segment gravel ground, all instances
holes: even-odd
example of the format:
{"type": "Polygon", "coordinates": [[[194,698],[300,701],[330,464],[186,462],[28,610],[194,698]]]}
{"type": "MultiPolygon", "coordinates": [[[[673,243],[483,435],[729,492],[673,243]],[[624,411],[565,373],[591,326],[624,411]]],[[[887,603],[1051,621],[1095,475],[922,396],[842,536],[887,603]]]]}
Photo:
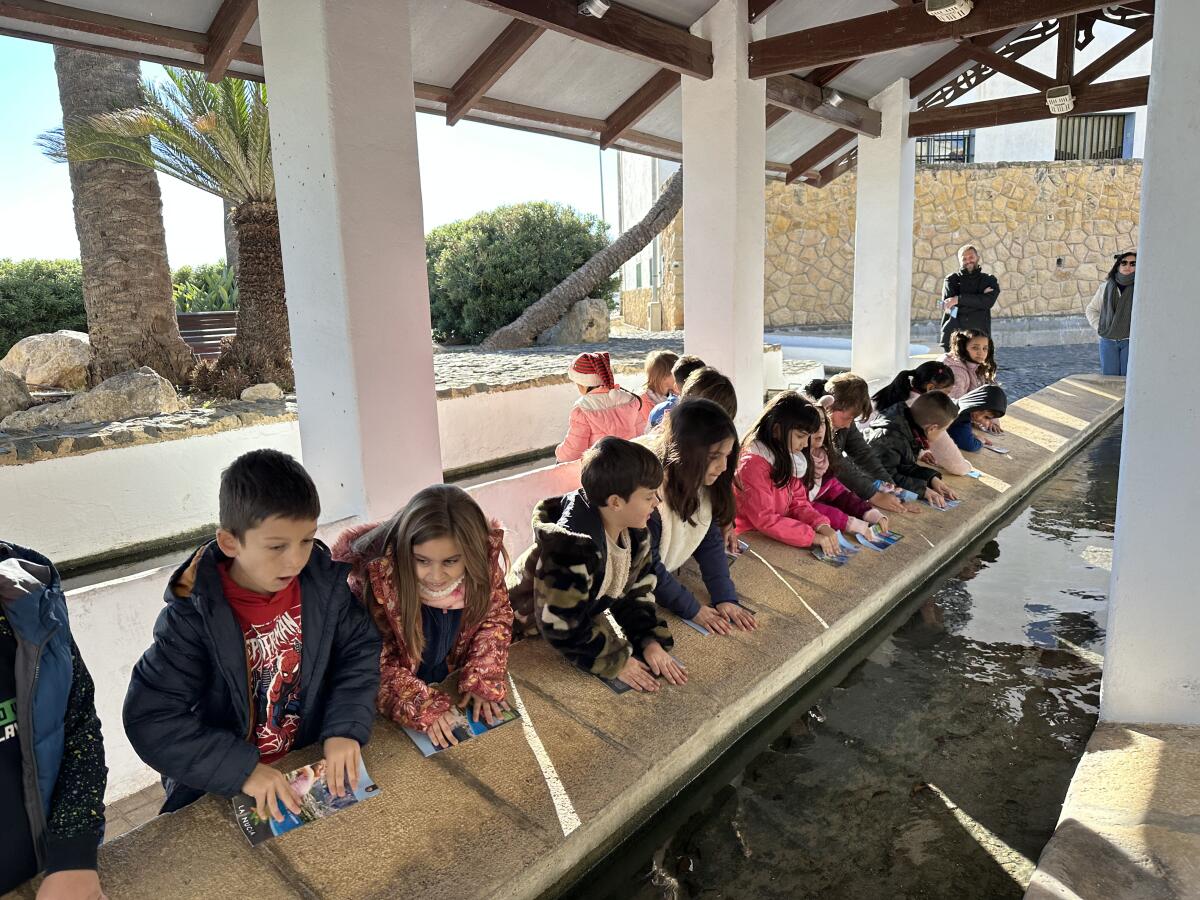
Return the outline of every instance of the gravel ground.
{"type": "Polygon", "coordinates": [[[998,379],[1005,388],[1010,402],[1035,392],[1067,376],[1099,371],[1098,353],[1095,343],[1033,347],[1001,348],[997,351],[998,379]]]}

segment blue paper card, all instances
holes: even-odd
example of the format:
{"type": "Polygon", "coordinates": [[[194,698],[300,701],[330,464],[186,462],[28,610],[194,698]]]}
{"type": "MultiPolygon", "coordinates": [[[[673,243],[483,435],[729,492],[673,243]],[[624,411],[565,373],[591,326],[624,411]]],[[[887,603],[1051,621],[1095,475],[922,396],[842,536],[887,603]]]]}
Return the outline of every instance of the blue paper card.
{"type": "Polygon", "coordinates": [[[844,554],[838,554],[834,556],[827,555],[824,551],[819,548],[813,548],[811,552],[816,559],[836,567],[844,566],[849,560],[848,556],[844,554]]]}

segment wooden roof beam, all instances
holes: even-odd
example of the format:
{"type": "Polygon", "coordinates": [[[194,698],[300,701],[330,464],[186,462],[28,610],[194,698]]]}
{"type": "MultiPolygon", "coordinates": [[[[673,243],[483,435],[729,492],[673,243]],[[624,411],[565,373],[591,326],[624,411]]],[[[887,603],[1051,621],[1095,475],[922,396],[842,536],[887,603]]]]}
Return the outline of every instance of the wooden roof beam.
{"type": "Polygon", "coordinates": [[[903,48],[980,35],[1002,29],[1010,29],[1048,19],[1099,9],[1112,4],[1091,0],[1005,0],[999,3],[978,4],[971,14],[960,20],[944,23],[927,14],[922,5],[907,6],[751,42],[749,46],[750,77],[761,78],[873,56],[903,48]]]}
{"type": "Polygon", "coordinates": [[[1019,81],[1036,90],[1044,92],[1059,83],[1046,75],[977,43],[971,39],[960,39],[959,44],[969,57],[1019,81]]]}
{"type": "Polygon", "coordinates": [[[608,149],[640,120],[657,106],[680,85],[682,76],[670,69],[661,69],[606,118],[600,144],[602,149],[608,149]]]}
{"type": "Polygon", "coordinates": [[[1126,37],[1073,76],[1071,82],[1074,87],[1093,82],[1152,39],[1153,18],[1144,21],[1126,37]]]}
{"type": "Polygon", "coordinates": [[[771,104],[825,121],[856,133],[877,137],[881,134],[881,115],[878,111],[871,109],[865,100],[828,88],[819,87],[803,79],[793,76],[780,76],[767,79],[766,91],[767,101],[771,104]]]}
{"type": "Polygon", "coordinates": [[[580,15],[574,2],[563,0],[469,0],[476,4],[575,39],[641,59],[679,73],[705,79],[712,78],[713,56],[711,42],[692,34],[685,28],[664,22],[613,0],[608,11],[602,18],[580,15]]]}
{"type": "Polygon", "coordinates": [[[1074,65],[1078,24],[1076,15],[1060,17],[1057,39],[1056,74],[1055,84],[1060,85],[1070,84],[1074,74],[1074,65]]]}
{"type": "Polygon", "coordinates": [[[748,5],[749,20],[752,24],[757,21],[772,7],[779,1],[777,0],[749,0],[748,5]]]}
{"type": "Polygon", "coordinates": [[[768,130],[780,120],[790,114],[790,110],[767,103],[766,107],[765,122],[765,126],[768,130]]]}
{"type": "Polygon", "coordinates": [[[446,123],[452,127],[465,116],[476,102],[508,71],[546,29],[524,21],[512,20],[501,33],[474,61],[458,79],[452,89],[452,95],[446,107],[446,123]]]}
{"type": "MultiPolygon", "coordinates": [[[[916,111],[910,114],[909,137],[915,138],[953,130],[958,131],[1054,118],[1047,107],[1044,94],[1038,93],[982,102],[942,107],[916,111]]],[[[1146,103],[1149,80],[1148,76],[1079,86],[1072,115],[1101,112],[1128,107],[1137,107],[1146,103]]]]}
{"type": "Polygon", "coordinates": [[[792,162],[786,180],[789,184],[804,176],[817,165],[831,155],[838,152],[858,136],[853,132],[842,128],[831,134],[792,162]]]}
{"type": "Polygon", "coordinates": [[[215,84],[223,79],[236,51],[241,47],[258,17],[257,0],[223,0],[207,32],[209,43],[204,54],[204,67],[207,81],[215,84]]]}
{"type": "Polygon", "coordinates": [[[856,168],[857,158],[857,146],[820,170],[819,175],[819,181],[816,186],[823,189],[839,177],[856,168]]]}

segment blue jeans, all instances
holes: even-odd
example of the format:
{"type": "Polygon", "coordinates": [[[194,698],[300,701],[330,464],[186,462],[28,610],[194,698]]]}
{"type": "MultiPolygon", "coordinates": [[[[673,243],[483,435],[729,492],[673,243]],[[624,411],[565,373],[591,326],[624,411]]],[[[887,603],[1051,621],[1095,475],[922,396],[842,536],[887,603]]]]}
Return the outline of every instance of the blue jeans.
{"type": "Polygon", "coordinates": [[[1125,376],[1127,371],[1129,348],[1129,339],[1116,340],[1099,337],[1099,355],[1102,374],[1125,376]]]}

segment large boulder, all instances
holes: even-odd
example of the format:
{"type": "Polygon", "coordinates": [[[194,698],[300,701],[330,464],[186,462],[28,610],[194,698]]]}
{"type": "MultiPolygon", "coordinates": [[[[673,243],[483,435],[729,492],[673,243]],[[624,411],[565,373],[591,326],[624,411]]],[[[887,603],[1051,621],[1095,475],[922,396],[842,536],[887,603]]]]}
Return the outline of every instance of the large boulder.
{"type": "Polygon", "coordinates": [[[32,431],[50,429],[65,425],[110,422],[146,416],[179,412],[185,407],[172,384],[149,367],[143,367],[135,371],[128,372],[109,378],[90,391],[78,394],[68,400],[36,407],[23,412],[15,412],[0,421],[0,431],[32,431]]]}
{"type": "Polygon", "coordinates": [[[575,304],[560,321],[537,337],[537,345],[568,345],[606,342],[609,338],[610,313],[607,301],[600,298],[586,298],[575,304]]]}
{"type": "Polygon", "coordinates": [[[0,420],[15,412],[26,410],[32,405],[33,401],[22,379],[4,369],[0,369],[0,420]]]}
{"type": "Polygon", "coordinates": [[[31,335],[17,342],[0,362],[0,367],[19,377],[28,385],[76,390],[86,389],[89,369],[93,354],[88,334],[81,332],[61,330],[54,333],[31,335]]]}
{"type": "Polygon", "coordinates": [[[240,400],[250,402],[279,400],[283,398],[284,392],[278,385],[272,382],[254,384],[243,390],[240,395],[240,400]]]}

